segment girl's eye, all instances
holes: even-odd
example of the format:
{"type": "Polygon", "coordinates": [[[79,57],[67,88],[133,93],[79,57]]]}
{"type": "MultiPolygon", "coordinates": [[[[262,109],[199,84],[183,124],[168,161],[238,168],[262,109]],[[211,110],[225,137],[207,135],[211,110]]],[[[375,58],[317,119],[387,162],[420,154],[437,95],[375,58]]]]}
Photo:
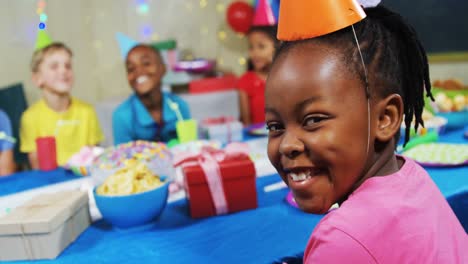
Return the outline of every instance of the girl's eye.
{"type": "Polygon", "coordinates": [[[267,129],[270,133],[272,132],[276,132],[280,131],[285,128],[281,125],[282,124],[275,122],[271,122],[273,123],[268,123],[267,125],[267,129]]]}
{"type": "Polygon", "coordinates": [[[323,115],[308,115],[310,116],[306,116],[304,119],[303,125],[307,127],[308,126],[313,126],[317,124],[326,119],[327,119],[327,116],[323,115]]]}

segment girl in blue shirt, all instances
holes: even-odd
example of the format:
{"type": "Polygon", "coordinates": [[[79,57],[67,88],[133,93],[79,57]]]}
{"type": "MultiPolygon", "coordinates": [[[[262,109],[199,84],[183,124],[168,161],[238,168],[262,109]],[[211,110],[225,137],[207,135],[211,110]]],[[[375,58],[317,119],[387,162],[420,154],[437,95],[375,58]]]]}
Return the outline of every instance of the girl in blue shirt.
{"type": "Polygon", "coordinates": [[[3,176],[11,174],[15,171],[16,167],[14,159],[14,153],[13,151],[15,139],[12,136],[12,131],[11,124],[10,120],[7,115],[3,110],[0,110],[0,176],[3,176]]]}
{"type": "Polygon", "coordinates": [[[161,90],[161,82],[166,70],[161,57],[158,51],[148,45],[140,44],[131,49],[128,54],[126,60],[127,80],[135,93],[126,100],[114,111],[113,118],[113,132],[115,145],[136,140],[159,141],[167,142],[172,139],[177,138],[176,129],[177,118],[176,113],[177,109],[181,112],[183,119],[189,119],[190,115],[189,108],[186,102],[179,97],[169,93],[163,93],[161,90]]]}

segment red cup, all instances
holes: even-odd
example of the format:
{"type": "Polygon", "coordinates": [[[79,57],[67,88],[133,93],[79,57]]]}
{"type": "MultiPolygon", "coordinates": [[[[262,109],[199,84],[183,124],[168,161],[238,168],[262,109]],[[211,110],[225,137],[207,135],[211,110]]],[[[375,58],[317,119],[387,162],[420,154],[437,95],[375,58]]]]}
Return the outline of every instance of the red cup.
{"type": "Polygon", "coordinates": [[[36,139],[37,153],[37,155],[39,163],[39,169],[44,171],[48,171],[56,169],[58,166],[57,164],[56,145],[55,137],[51,136],[47,137],[40,137],[36,139]]]}

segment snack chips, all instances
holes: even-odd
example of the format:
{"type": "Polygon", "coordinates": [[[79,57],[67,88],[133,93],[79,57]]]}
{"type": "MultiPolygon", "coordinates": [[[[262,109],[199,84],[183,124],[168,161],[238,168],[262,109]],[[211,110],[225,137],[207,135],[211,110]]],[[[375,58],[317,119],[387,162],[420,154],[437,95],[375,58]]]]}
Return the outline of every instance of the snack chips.
{"type": "Polygon", "coordinates": [[[124,167],[106,179],[102,185],[97,188],[96,193],[102,195],[107,195],[112,196],[134,194],[144,192],[159,187],[164,183],[158,175],[154,175],[145,163],[139,162],[134,159],[129,159],[124,162],[124,167]]]}

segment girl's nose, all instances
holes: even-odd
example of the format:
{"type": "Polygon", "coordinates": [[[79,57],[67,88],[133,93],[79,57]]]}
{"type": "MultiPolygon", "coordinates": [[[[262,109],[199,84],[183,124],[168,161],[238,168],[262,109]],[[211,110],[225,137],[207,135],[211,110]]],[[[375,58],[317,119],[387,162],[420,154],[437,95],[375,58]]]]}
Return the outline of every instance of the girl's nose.
{"type": "Polygon", "coordinates": [[[293,159],[303,152],[304,152],[304,145],[302,141],[296,136],[296,134],[288,132],[285,132],[281,141],[279,148],[279,153],[291,159],[293,159]]]}

